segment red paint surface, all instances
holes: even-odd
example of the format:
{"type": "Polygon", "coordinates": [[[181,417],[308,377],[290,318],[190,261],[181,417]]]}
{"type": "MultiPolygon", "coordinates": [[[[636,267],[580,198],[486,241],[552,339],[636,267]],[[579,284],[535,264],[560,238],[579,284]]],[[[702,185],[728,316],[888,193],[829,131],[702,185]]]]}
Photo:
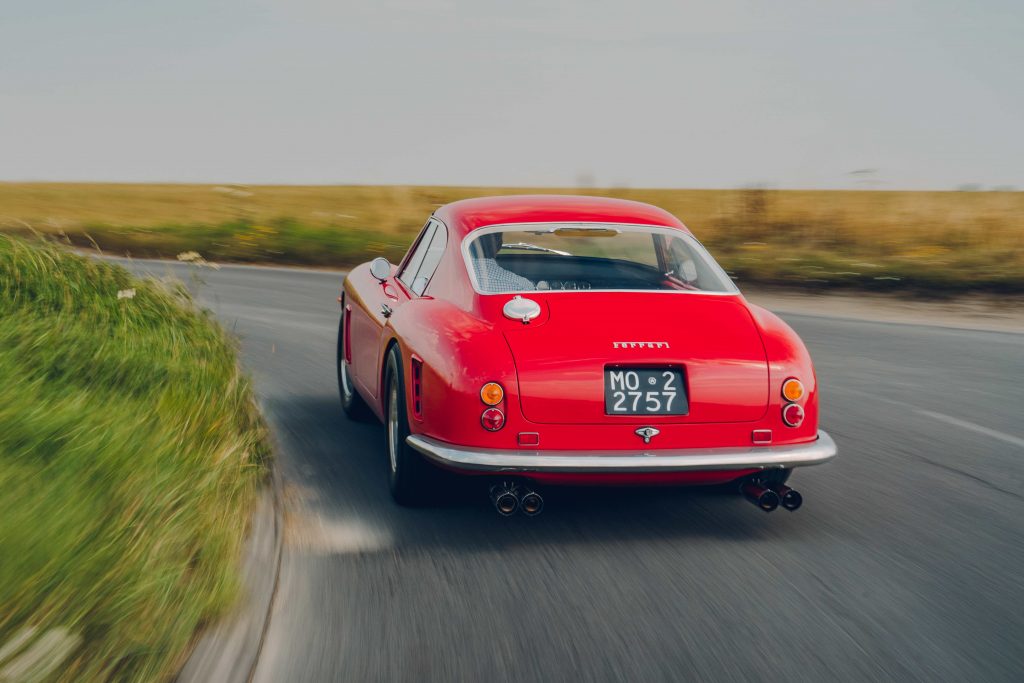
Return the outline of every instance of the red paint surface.
{"type": "MultiPolygon", "coordinates": [[[[530,294],[548,312],[539,324],[524,325],[515,321],[500,325],[515,357],[524,416],[538,423],[580,423],[617,424],[637,418],[605,414],[604,369],[608,366],[682,366],[690,400],[688,416],[643,417],[644,421],[659,426],[664,423],[750,422],[764,415],[768,401],[768,374],[764,348],[752,319],[740,297],[662,292],[581,293],[530,294]],[[668,348],[614,348],[614,342],[633,340],[665,342],[668,348]]],[[[500,306],[493,306],[488,315],[501,316],[500,306]]],[[[485,298],[502,302],[509,296],[485,298]]]]}

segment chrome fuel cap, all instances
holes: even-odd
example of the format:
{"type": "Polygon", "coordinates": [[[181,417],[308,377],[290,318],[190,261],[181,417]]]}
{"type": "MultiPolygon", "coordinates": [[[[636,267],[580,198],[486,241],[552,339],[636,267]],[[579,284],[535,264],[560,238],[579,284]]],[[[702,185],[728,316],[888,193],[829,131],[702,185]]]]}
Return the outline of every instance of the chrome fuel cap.
{"type": "Polygon", "coordinates": [[[503,314],[508,318],[514,320],[518,320],[527,325],[533,319],[539,316],[541,312],[541,307],[536,301],[517,295],[505,303],[503,310],[503,314]]]}

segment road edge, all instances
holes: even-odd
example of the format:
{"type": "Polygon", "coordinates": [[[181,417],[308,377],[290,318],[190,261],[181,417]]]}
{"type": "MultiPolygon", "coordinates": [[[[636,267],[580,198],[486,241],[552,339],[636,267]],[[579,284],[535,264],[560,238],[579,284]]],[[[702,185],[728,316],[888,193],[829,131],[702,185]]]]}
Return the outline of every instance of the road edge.
{"type": "MultiPolygon", "coordinates": [[[[281,480],[275,462],[271,464],[269,482],[263,489],[253,513],[249,533],[240,563],[243,596],[231,612],[199,634],[196,643],[174,681],[178,683],[207,683],[212,680],[221,683],[250,683],[255,675],[267,634],[278,589],[283,552],[283,522],[281,480]]],[[[265,413],[260,401],[260,411],[265,413]]]]}

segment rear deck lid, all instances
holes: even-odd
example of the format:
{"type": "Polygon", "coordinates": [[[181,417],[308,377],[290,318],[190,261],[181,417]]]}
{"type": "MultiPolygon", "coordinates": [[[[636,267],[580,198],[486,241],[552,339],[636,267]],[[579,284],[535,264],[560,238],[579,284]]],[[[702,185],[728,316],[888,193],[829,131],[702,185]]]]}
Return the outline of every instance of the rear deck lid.
{"type": "MultiPolygon", "coordinates": [[[[678,422],[683,423],[728,423],[754,421],[765,415],[769,398],[767,362],[760,336],[742,299],[735,295],[719,295],[653,292],[584,292],[576,293],[531,293],[523,295],[540,303],[544,313],[530,324],[512,323],[501,325],[516,362],[522,408],[525,419],[539,423],[574,423],[585,424],[678,422]],[[605,371],[631,368],[681,370],[688,404],[686,415],[613,415],[607,412],[605,371]]],[[[644,381],[652,380],[651,373],[643,373],[644,381]]]]}

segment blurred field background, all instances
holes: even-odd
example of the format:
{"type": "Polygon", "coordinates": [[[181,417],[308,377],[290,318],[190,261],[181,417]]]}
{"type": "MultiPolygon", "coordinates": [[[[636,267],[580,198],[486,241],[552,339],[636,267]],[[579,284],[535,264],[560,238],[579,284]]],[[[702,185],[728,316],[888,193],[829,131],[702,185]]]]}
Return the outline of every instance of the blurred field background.
{"type": "Polygon", "coordinates": [[[54,235],[79,246],[96,246],[114,254],[172,258],[184,251],[197,251],[208,260],[338,267],[351,266],[380,254],[397,261],[433,208],[461,198],[498,194],[550,192],[612,196],[654,203],[681,217],[742,286],[752,284],[807,288],[853,288],[941,295],[966,292],[1024,292],[1024,193],[1007,191],[912,192],[908,191],[818,191],[751,189],[719,190],[565,189],[397,186],[286,186],[0,183],[0,230],[13,233],[37,232],[54,235]]]}
{"type": "Polygon", "coordinates": [[[0,236],[0,482],[0,681],[169,681],[198,628],[224,612],[238,592],[237,562],[257,489],[266,470],[265,431],[247,379],[239,369],[234,340],[192,304],[182,285],[133,279],[124,269],[53,246],[0,236]]]}

